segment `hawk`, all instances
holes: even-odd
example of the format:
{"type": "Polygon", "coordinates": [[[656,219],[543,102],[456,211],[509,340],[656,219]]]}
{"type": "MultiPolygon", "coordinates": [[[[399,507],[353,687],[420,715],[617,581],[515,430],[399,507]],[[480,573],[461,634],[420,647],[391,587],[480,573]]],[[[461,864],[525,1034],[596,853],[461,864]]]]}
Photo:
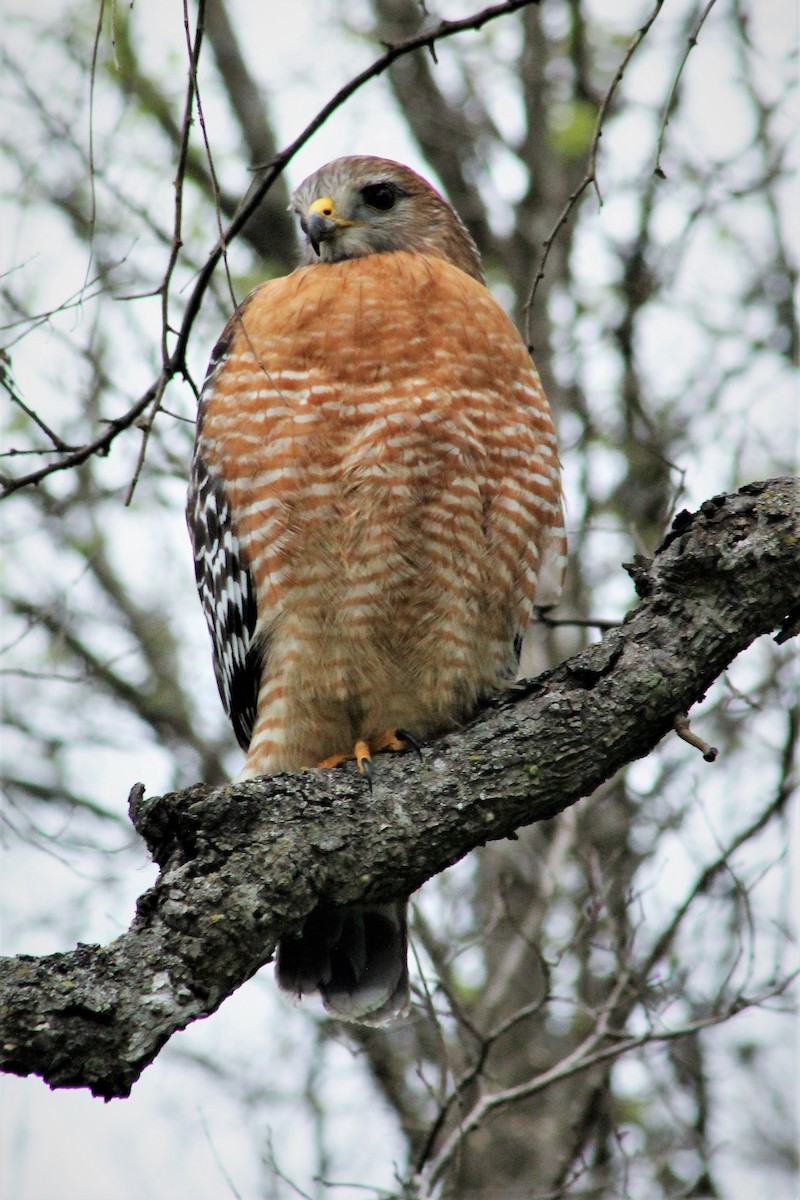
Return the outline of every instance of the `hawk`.
{"type": "MultiPolygon", "coordinates": [[[[514,680],[535,603],[547,581],[560,578],[564,552],[559,466],[552,416],[521,335],[486,288],[478,250],[455,211],[429,183],[407,167],[380,157],[337,158],[303,181],[291,199],[303,234],[304,263],[290,275],[260,284],[238,307],[215,347],[201,397],[187,513],[194,550],[197,585],[212,639],[215,671],[221,698],[246,757],[240,778],[336,764],[351,757],[370,776],[373,753],[423,741],[466,720],[482,699],[514,680]]],[[[338,1018],[379,1024],[403,1014],[408,1003],[405,902],[343,909],[320,905],[298,936],[282,939],[277,956],[278,984],[296,995],[316,990],[338,1018]]]]}

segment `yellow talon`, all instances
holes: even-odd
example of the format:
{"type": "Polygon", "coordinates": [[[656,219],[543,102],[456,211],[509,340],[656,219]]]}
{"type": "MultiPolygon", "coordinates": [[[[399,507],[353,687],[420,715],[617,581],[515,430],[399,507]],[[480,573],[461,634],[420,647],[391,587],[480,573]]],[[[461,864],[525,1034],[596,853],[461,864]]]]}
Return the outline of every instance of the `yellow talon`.
{"type": "Polygon", "coordinates": [[[372,769],[370,747],[366,740],[360,739],[356,743],[353,752],[353,757],[355,758],[360,773],[366,775],[369,779],[372,773],[372,769]]]}
{"type": "Polygon", "coordinates": [[[351,759],[355,759],[359,772],[367,778],[371,788],[374,771],[372,761],[372,754],[382,751],[401,751],[413,747],[420,755],[420,747],[414,738],[404,730],[386,730],[368,739],[357,739],[352,751],[333,754],[317,762],[316,766],[320,768],[334,768],[351,759]]]}

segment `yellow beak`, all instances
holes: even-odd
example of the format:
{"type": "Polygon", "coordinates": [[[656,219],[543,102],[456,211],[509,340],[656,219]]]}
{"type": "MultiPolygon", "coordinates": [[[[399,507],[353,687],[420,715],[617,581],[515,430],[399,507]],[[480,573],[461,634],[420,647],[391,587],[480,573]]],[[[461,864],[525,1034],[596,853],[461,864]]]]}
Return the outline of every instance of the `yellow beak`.
{"type": "Polygon", "coordinates": [[[309,207],[304,223],[305,230],[316,255],[320,253],[319,247],[321,242],[334,238],[340,229],[353,226],[355,222],[340,218],[337,214],[333,199],[328,196],[317,198],[309,207]]]}

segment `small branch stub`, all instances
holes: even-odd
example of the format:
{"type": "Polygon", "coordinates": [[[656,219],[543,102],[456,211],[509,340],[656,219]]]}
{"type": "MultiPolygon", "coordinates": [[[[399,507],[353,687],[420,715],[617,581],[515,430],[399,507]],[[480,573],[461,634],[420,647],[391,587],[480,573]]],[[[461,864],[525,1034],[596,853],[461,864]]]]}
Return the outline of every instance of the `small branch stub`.
{"type": "Polygon", "coordinates": [[[105,946],[83,945],[53,955],[0,957],[0,1068],[21,1076],[37,1074],[54,1087],[85,1087],[103,1098],[123,1097],[173,1034],[212,1012],[270,958],[278,939],[296,931],[320,902],[338,906],[387,902],[412,891],[476,847],[538,821],[550,820],[629,763],[649,753],[671,728],[712,762],[718,752],[691,732],[687,715],[737,656],[757,638],[794,625],[800,589],[797,531],[800,526],[800,491],[794,478],[753,483],[681,520],[649,562],[635,564],[640,601],[617,626],[580,654],[492,702],[468,725],[435,741],[421,765],[388,754],[369,805],[364,803],[363,779],[327,770],[275,775],[220,787],[201,784],[170,795],[148,797],[135,785],[130,796],[131,819],[160,866],[158,879],[141,895],[131,927],[105,946]]]}
{"type": "Polygon", "coordinates": [[[718,755],[718,749],[710,745],[692,731],[688,717],[684,714],[678,714],[674,719],[674,728],[679,737],[690,745],[698,749],[702,754],[704,761],[714,763],[718,755]]]}

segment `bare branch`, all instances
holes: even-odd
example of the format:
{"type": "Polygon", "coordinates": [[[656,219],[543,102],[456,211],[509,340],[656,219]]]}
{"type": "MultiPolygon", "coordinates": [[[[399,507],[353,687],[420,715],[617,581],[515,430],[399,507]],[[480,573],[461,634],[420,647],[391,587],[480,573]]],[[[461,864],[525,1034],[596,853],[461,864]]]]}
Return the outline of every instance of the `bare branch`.
{"type": "Polygon", "coordinates": [[[45,422],[38,414],[25,403],[19,394],[10,373],[10,360],[5,350],[0,352],[0,384],[7,393],[11,401],[25,413],[49,439],[52,443],[52,449],[61,453],[73,451],[75,448],[64,442],[45,422]]]}
{"type": "MultiPolygon", "coordinates": [[[[687,915],[691,912],[698,897],[707,893],[715,877],[730,870],[734,853],[762,832],[785,808],[791,792],[787,782],[791,774],[791,764],[782,774],[781,784],[768,804],[748,825],[733,835],[687,890],[686,896],[662,931],[655,934],[647,953],[633,954],[633,946],[628,947],[611,992],[596,1015],[594,1027],[581,1044],[549,1070],[534,1075],[516,1086],[480,1096],[470,1111],[447,1136],[437,1152],[433,1153],[436,1136],[441,1130],[446,1115],[471,1079],[482,1070],[490,1043],[504,1032],[507,1022],[488,1035],[471,1070],[455,1083],[431,1129],[417,1169],[427,1188],[439,1178],[467,1134],[474,1129],[493,1111],[538,1093],[554,1083],[614,1059],[631,1050],[655,1042],[679,1039],[713,1025],[723,1023],[739,1011],[782,993],[795,978],[775,972],[774,981],[764,993],[747,998],[727,994],[727,986],[736,965],[736,956],[718,991],[715,1003],[696,1020],[668,1030],[651,1027],[638,1036],[627,1036],[621,1031],[630,1011],[637,1006],[652,974],[670,951],[687,915]]],[[[511,1023],[527,1015],[524,1009],[510,1018],[511,1023]]],[[[784,767],[791,758],[793,751],[784,750],[784,767]]],[[[795,718],[789,717],[790,733],[795,731],[795,718]]],[[[538,1000],[530,1006],[532,1012],[544,1001],[538,1000]]]]}
{"type": "Polygon", "coordinates": [[[543,252],[527,298],[523,307],[524,335],[527,343],[531,346],[531,314],[539,284],[544,277],[547,262],[554,243],[561,229],[569,220],[578,202],[588,188],[594,185],[600,205],[602,198],[597,177],[597,158],[605,120],[618,87],[631,60],[660,13],[664,0],[657,0],[645,22],[636,33],[627,47],[613,79],[604,96],[599,109],[588,153],[588,165],[582,180],[569,196],[544,243],[543,252]]]}
{"type": "Polygon", "coordinates": [[[388,48],[384,54],[340,89],[318,112],[301,133],[270,162],[262,164],[257,169],[266,170],[266,175],[257,188],[250,192],[226,230],[219,244],[211,254],[199,276],[189,300],[174,357],[176,362],[180,362],[179,354],[184,354],[190,331],[211,276],[225,248],[230,244],[258,207],[281,172],[321,126],[354,94],[368,82],[386,72],[397,59],[418,49],[432,47],[436,41],[470,30],[477,30],[493,20],[539,2],[539,0],[506,0],[506,2],[490,6],[469,17],[454,21],[443,20],[435,27],[388,48]]]}
{"type": "Polygon", "coordinates": [[[666,177],[661,165],[661,159],[667,127],[673,110],[680,81],[690,53],[697,43],[698,37],[704,23],[717,0],[709,0],[693,25],[674,76],[672,85],[664,108],[657,141],[654,172],[660,178],[666,177]]]}
{"type": "MultiPolygon", "coordinates": [[[[800,486],[791,478],[751,486],[705,503],[696,515],[681,514],[656,558],[632,567],[642,602],[618,629],[560,667],[498,699],[465,730],[435,741],[422,768],[414,760],[383,763],[370,805],[363,804],[362,780],[347,772],[314,772],[268,777],[215,790],[204,786],[145,801],[141,785],[131,793],[131,818],[161,866],[159,881],[140,900],[131,930],[106,947],[84,946],[64,954],[1,960],[0,1009],[4,1014],[2,1062],[9,1072],[42,1074],[52,1086],[85,1086],[103,1097],[124,1095],[173,1032],[210,1013],[268,959],[278,937],[299,927],[321,898],[339,905],[404,895],[485,841],[508,837],[518,826],[551,817],[594,789],[624,764],[648,753],[743,648],[792,616],[800,589],[796,540],[800,517],[800,486]]],[[[618,1052],[615,1044],[592,1061],[618,1052]]]]}
{"type": "MultiPolygon", "coordinates": [[[[174,205],[173,232],[168,261],[160,287],[162,326],[161,330],[162,386],[157,389],[145,420],[138,422],[138,427],[142,429],[142,436],[138,457],[125,499],[125,506],[130,505],[143,466],[154,421],[160,409],[165,387],[171,377],[169,347],[170,317],[169,312],[170,286],[182,246],[183,194],[194,108],[200,104],[197,82],[197,69],[204,33],[205,0],[198,0],[195,30],[192,39],[187,2],[184,0],[183,14],[189,66],[177,166],[174,182],[174,205]]],[[[211,181],[214,190],[215,208],[219,214],[218,191],[210,153],[208,157],[211,181]]]]}
{"type": "Polygon", "coordinates": [[[588,1070],[599,1064],[612,1061],[633,1050],[654,1043],[675,1041],[712,1026],[722,1024],[745,1009],[759,1006],[783,993],[793,981],[790,977],[752,997],[739,997],[729,1005],[696,1020],[685,1022],[674,1028],[661,1029],[649,1028],[638,1035],[622,1036],[609,1027],[609,1018],[613,1010],[612,1001],[607,1004],[595,1027],[585,1040],[553,1067],[516,1086],[483,1095],[449,1137],[437,1154],[423,1169],[417,1186],[420,1200],[427,1200],[435,1195],[434,1188],[453,1157],[457,1154],[465,1136],[477,1127],[493,1112],[543,1091],[557,1082],[588,1070]]]}
{"type": "MultiPolygon", "coordinates": [[[[267,172],[258,187],[250,190],[201,269],[189,297],[172,353],[167,355],[158,378],[122,417],[109,422],[105,431],[72,453],[62,455],[59,459],[21,477],[2,480],[1,500],[25,487],[37,484],[50,475],[83,463],[94,455],[107,453],[116,437],[134,424],[151,405],[156,412],[167,384],[177,375],[187,375],[186,354],[189,340],[194,324],[216,268],[225,251],[254,213],[286,166],[327,119],[367,82],[381,75],[398,59],[419,49],[432,47],[436,41],[470,30],[478,30],[489,22],[538,2],[538,0],[506,0],[457,21],[443,20],[435,27],[388,48],[384,54],[337,92],[296,138],[269,163],[260,165],[267,172]]],[[[189,88],[194,95],[196,65],[201,43],[202,9],[201,4],[192,58],[189,88]]],[[[184,138],[181,143],[181,154],[185,156],[184,138]]],[[[171,270],[169,266],[165,281],[169,280],[171,270]]],[[[177,248],[173,244],[171,260],[177,248]]],[[[183,179],[179,168],[178,178],[183,179]]]]}

